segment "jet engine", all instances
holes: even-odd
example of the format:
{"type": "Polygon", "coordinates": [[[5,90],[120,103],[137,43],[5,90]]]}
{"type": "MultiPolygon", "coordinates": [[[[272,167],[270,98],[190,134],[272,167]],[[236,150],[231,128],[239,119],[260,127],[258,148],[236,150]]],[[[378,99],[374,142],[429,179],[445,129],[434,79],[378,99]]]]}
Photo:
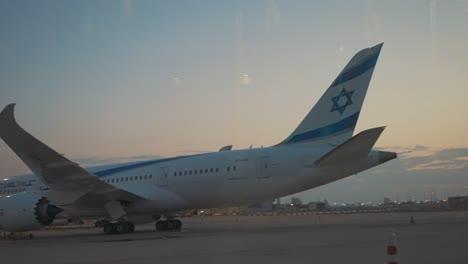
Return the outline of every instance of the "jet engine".
{"type": "Polygon", "coordinates": [[[25,231],[37,229],[50,224],[53,222],[57,214],[63,211],[63,209],[51,204],[47,198],[35,193],[29,193],[26,192],[22,193],[16,194],[0,199],[0,230],[11,232],[25,231]]]}

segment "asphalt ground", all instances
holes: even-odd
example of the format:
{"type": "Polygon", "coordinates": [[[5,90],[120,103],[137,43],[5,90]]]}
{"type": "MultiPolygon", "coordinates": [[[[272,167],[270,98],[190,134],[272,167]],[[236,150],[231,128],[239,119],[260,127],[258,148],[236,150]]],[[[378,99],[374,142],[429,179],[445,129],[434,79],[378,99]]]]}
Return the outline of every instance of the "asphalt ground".
{"type": "Polygon", "coordinates": [[[430,212],[408,213],[390,212],[380,213],[317,215],[200,217],[182,218],[184,226],[181,232],[156,232],[152,224],[136,226],[136,233],[121,235],[103,235],[101,228],[89,228],[42,230],[32,232],[34,238],[29,240],[0,240],[0,263],[32,263],[36,264],[67,263],[231,263],[239,264],[260,263],[388,263],[388,258],[386,248],[391,230],[397,233],[397,250],[399,263],[425,264],[436,263],[468,263],[468,210],[457,212],[430,212]],[[415,223],[409,223],[412,215],[415,223]]]}

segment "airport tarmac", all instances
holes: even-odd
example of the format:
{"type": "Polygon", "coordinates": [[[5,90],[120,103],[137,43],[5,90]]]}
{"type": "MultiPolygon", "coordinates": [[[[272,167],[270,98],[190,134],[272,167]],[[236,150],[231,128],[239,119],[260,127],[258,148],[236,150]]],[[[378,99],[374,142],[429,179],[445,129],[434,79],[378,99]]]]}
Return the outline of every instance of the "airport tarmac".
{"type": "Polygon", "coordinates": [[[202,263],[345,263],[387,263],[386,247],[389,231],[396,230],[398,237],[398,253],[399,263],[425,264],[436,263],[468,263],[468,211],[455,212],[383,213],[284,216],[254,216],[204,217],[182,218],[184,225],[182,232],[156,232],[151,224],[137,226],[136,233],[121,235],[103,235],[101,228],[62,229],[33,231],[35,238],[31,240],[0,240],[0,262],[5,264],[14,263],[69,263],[202,263]],[[414,219],[414,224],[409,223],[412,215],[414,219]]]}

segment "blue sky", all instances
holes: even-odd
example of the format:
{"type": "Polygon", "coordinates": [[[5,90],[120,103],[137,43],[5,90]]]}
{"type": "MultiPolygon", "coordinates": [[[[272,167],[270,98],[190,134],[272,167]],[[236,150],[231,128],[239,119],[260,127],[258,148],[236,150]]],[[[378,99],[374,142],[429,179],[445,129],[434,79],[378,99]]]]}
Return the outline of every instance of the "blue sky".
{"type": "MultiPolygon", "coordinates": [[[[377,146],[388,149],[414,149],[431,155],[421,158],[408,156],[379,168],[323,188],[332,195],[328,199],[342,200],[358,194],[344,187],[352,182],[360,191],[357,199],[380,199],[382,193],[408,192],[407,184],[412,181],[414,194],[445,189],[454,194],[468,184],[467,169],[464,162],[468,145],[467,105],[468,59],[467,45],[468,1],[266,1],[4,1],[0,2],[0,105],[17,102],[17,118],[24,127],[43,141],[71,158],[84,161],[117,159],[149,155],[172,156],[202,151],[213,151],[224,145],[233,144],[235,148],[275,144],[288,135],[301,120],[353,54],[363,48],[385,41],[356,131],[383,125],[388,125],[377,146]]],[[[2,141],[0,147],[0,178],[28,171],[2,141]]],[[[320,196],[320,189],[303,194],[306,198],[320,196]]]]}

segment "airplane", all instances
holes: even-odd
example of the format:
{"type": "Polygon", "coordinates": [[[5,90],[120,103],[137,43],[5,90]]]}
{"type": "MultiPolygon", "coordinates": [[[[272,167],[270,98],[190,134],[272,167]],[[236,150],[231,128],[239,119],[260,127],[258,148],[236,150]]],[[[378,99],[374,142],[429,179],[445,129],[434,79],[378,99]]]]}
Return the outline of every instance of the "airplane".
{"type": "Polygon", "coordinates": [[[128,163],[95,170],[87,170],[41,142],[18,125],[14,115],[15,104],[8,104],[0,114],[0,137],[48,189],[43,191],[24,191],[0,199],[0,228],[8,232],[29,231],[49,225],[56,219],[105,218],[111,220],[102,226],[104,234],[121,234],[134,232],[137,219],[155,220],[155,230],[179,230],[183,227],[181,221],[170,216],[172,212],[187,210],[244,205],[272,199],[311,189],[358,173],[396,158],[398,153],[374,150],[374,146],[385,127],[372,128],[353,135],[370,81],[383,44],[361,50],[352,58],[293,132],[281,142],[269,147],[234,150],[227,148],[223,151],[128,163]]]}

